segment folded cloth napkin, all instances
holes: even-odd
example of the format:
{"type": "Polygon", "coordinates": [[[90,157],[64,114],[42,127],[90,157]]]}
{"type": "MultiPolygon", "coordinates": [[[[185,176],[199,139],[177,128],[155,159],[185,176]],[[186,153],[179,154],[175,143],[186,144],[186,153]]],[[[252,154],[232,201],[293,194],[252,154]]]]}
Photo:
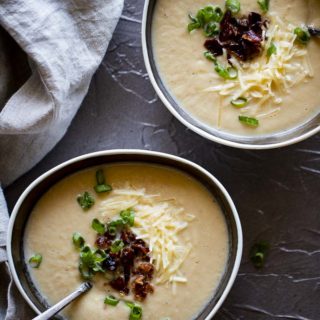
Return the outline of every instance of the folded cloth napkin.
{"type": "MultiPolygon", "coordinates": [[[[5,0],[0,2],[0,64],[1,68],[0,81],[0,183],[5,186],[9,184],[43,158],[63,136],[88,90],[92,76],[101,62],[121,13],[123,6],[123,0],[5,0]],[[20,58],[28,57],[24,64],[19,60],[13,60],[15,56],[8,52],[8,33],[14,41],[15,45],[21,51],[20,58]],[[19,87],[11,88],[18,73],[22,74],[19,87]],[[17,65],[24,66],[17,69],[17,65]]],[[[9,276],[6,263],[5,240],[8,217],[6,204],[0,187],[0,304],[7,301],[7,312],[3,314],[3,306],[0,305],[0,318],[20,320],[28,319],[28,315],[24,314],[25,310],[20,304],[19,298],[9,276]],[[10,289],[6,299],[3,298],[9,284],[10,289]]]]}

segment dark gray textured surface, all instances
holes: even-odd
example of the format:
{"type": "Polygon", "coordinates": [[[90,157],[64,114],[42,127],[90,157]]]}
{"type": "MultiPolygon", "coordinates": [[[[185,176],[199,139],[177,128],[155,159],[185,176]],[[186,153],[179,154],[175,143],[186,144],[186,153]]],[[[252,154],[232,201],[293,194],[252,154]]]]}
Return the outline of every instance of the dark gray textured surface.
{"type": "Polygon", "coordinates": [[[103,63],[93,79],[89,93],[65,137],[47,157],[31,171],[5,190],[10,210],[25,187],[42,173],[56,165],[75,156],[94,151],[118,148],[139,148],[167,152],[192,160],[206,168],[223,183],[232,196],[239,211],[244,233],[244,254],[238,278],[228,298],[215,319],[243,319],[248,320],[287,319],[312,320],[320,319],[320,216],[319,212],[320,202],[319,192],[320,188],[320,135],[316,136],[302,143],[284,149],[258,152],[238,150],[224,147],[208,141],[191,132],[174,119],[159,100],[149,82],[144,66],[141,49],[140,32],[143,0],[126,0],[125,10],[103,63]],[[261,238],[271,243],[271,252],[265,268],[260,271],[254,269],[248,259],[248,253],[252,244],[261,238]]]}

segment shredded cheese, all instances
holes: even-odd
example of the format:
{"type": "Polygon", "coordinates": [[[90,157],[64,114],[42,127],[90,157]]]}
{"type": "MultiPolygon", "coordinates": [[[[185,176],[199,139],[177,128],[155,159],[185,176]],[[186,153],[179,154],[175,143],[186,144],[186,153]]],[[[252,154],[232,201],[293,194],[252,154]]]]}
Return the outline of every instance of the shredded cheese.
{"type": "Polygon", "coordinates": [[[276,47],[278,51],[267,58],[266,49],[262,56],[253,63],[247,63],[239,62],[235,57],[231,58],[231,62],[238,70],[238,79],[234,81],[228,80],[223,84],[207,88],[205,92],[214,92],[220,95],[229,105],[231,101],[243,97],[249,101],[249,106],[240,110],[243,113],[249,113],[261,118],[279,112],[279,106],[282,102],[282,98],[276,93],[288,94],[291,88],[308,79],[314,76],[314,72],[309,57],[307,47],[295,44],[296,36],[294,33],[294,26],[286,21],[282,20],[277,16],[269,15],[270,27],[266,34],[266,40],[264,44],[265,49],[269,48],[272,42],[276,47]],[[274,105],[273,109],[267,113],[261,109],[267,103],[274,105]]]}
{"type": "Polygon", "coordinates": [[[148,243],[151,254],[151,258],[156,270],[156,276],[155,280],[157,284],[162,284],[171,283],[174,289],[177,283],[187,283],[187,279],[182,273],[180,269],[192,249],[191,243],[184,240],[181,236],[181,232],[187,228],[189,224],[194,218],[194,216],[185,212],[184,208],[178,205],[174,199],[161,200],[159,195],[154,195],[146,194],[145,189],[134,189],[127,184],[125,188],[112,190],[107,200],[101,202],[100,211],[101,217],[104,222],[114,218],[119,212],[128,208],[133,208],[135,212],[135,223],[133,230],[139,238],[144,240],[148,243]]]}

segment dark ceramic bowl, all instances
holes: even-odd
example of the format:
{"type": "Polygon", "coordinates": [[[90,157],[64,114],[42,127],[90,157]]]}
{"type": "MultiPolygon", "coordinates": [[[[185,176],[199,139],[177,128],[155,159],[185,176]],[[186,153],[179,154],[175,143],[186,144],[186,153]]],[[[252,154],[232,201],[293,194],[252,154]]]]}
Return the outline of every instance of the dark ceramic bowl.
{"type": "Polygon", "coordinates": [[[284,147],[299,142],[308,138],[320,131],[320,113],[309,121],[291,129],[278,133],[262,136],[258,136],[246,137],[232,134],[210,127],[199,121],[186,112],[180,104],[173,97],[165,85],[157,68],[152,43],[152,26],[154,13],[157,0],[146,0],[144,9],[142,25],[142,40],[143,54],[146,67],[148,73],[152,84],[157,94],[168,109],[177,119],[190,129],[202,136],[218,143],[233,147],[244,149],[270,149],[284,147]]]}
{"type": "Polygon", "coordinates": [[[197,319],[210,319],[217,311],[225,299],[233,284],[239,268],[243,248],[242,231],[237,211],[228,193],[218,180],[201,167],[192,162],[171,155],[155,152],[136,150],[113,150],[99,152],[81,156],[66,162],[52,169],[33,182],[22,194],[14,208],[10,219],[7,243],[9,265],[15,282],[20,292],[31,307],[39,314],[47,309],[49,306],[45,300],[37,290],[33,284],[27,270],[23,253],[23,248],[24,230],[30,214],[35,204],[48,189],[65,177],[83,169],[110,163],[129,162],[140,162],[152,164],[159,164],[182,171],[192,176],[206,187],[216,198],[219,202],[225,216],[227,222],[230,242],[229,249],[229,256],[226,271],[216,292],[213,298],[201,312],[197,319]]]}

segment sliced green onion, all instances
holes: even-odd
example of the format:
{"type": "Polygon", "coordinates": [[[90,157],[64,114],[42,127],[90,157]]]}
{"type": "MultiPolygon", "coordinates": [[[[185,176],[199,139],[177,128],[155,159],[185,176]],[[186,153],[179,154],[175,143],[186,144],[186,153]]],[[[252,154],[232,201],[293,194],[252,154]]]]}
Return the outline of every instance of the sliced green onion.
{"type": "Polygon", "coordinates": [[[89,192],[85,192],[81,195],[78,195],[77,200],[77,201],[83,210],[87,210],[91,208],[94,205],[95,201],[93,197],[91,196],[89,192]]]}
{"type": "Polygon", "coordinates": [[[227,71],[229,75],[228,79],[231,79],[232,80],[237,78],[238,76],[238,71],[237,69],[233,67],[229,67],[228,69],[227,67],[227,71]]]}
{"type": "Polygon", "coordinates": [[[219,34],[220,28],[219,29],[219,24],[216,22],[209,22],[209,23],[205,25],[204,29],[204,33],[206,37],[212,37],[219,34]]]}
{"type": "Polygon", "coordinates": [[[133,209],[128,209],[120,212],[120,216],[125,224],[127,224],[132,227],[134,224],[135,214],[133,209]]]}
{"type": "Polygon", "coordinates": [[[110,185],[106,184],[105,179],[104,173],[102,169],[99,169],[96,173],[96,178],[97,184],[94,188],[97,193],[101,193],[108,192],[112,190],[112,188],[110,185]]]}
{"type": "Polygon", "coordinates": [[[104,305],[105,304],[113,306],[117,306],[120,300],[119,300],[113,296],[111,295],[110,295],[106,297],[104,301],[104,305]]]}
{"type": "Polygon", "coordinates": [[[111,252],[113,253],[117,253],[121,251],[124,247],[124,242],[121,240],[115,240],[112,244],[110,248],[111,252]]]}
{"type": "Polygon", "coordinates": [[[277,48],[273,42],[272,42],[270,46],[267,51],[267,57],[272,57],[270,56],[277,53],[277,48]]]}
{"type": "Polygon", "coordinates": [[[93,219],[92,223],[91,225],[94,230],[99,234],[101,234],[101,235],[105,233],[105,225],[102,223],[97,219],[93,219]]]}
{"type": "Polygon", "coordinates": [[[259,120],[258,120],[254,118],[243,116],[239,116],[239,121],[246,125],[253,127],[258,127],[259,125],[259,120]]]}
{"type": "Polygon", "coordinates": [[[211,61],[215,63],[217,60],[216,58],[211,52],[207,51],[208,52],[204,52],[204,57],[210,61],[211,61]]]}
{"type": "Polygon", "coordinates": [[[30,257],[29,262],[30,266],[33,268],[39,268],[41,264],[42,260],[42,255],[38,253],[30,257]]]}
{"type": "Polygon", "coordinates": [[[231,104],[235,107],[240,108],[244,107],[248,104],[248,100],[247,99],[243,97],[240,97],[236,99],[231,101],[231,104]]]}
{"type": "Polygon", "coordinates": [[[100,170],[97,170],[96,175],[96,180],[98,185],[106,184],[105,183],[105,178],[104,173],[102,169],[98,169],[100,170]]]}
{"type": "Polygon", "coordinates": [[[296,40],[305,45],[310,41],[311,37],[311,36],[307,28],[305,27],[298,27],[294,29],[294,34],[297,35],[297,36],[296,40]]]}
{"type": "Polygon", "coordinates": [[[191,21],[192,22],[188,24],[188,31],[189,33],[196,29],[202,28],[201,27],[201,25],[197,19],[195,18],[190,14],[189,13],[189,18],[191,21]]]}
{"type": "Polygon", "coordinates": [[[261,9],[264,13],[268,12],[269,8],[269,6],[270,0],[258,0],[257,2],[259,5],[261,9]]]}
{"type": "Polygon", "coordinates": [[[114,225],[108,225],[107,230],[110,235],[115,236],[117,232],[117,227],[114,225]]]}
{"type": "Polygon", "coordinates": [[[136,305],[135,304],[131,310],[130,316],[129,319],[132,320],[140,320],[142,317],[142,308],[140,306],[136,305]]]}
{"type": "Polygon", "coordinates": [[[98,193],[103,193],[108,192],[112,190],[112,187],[109,185],[106,184],[102,185],[96,185],[94,188],[97,194],[98,193]]]}
{"type": "Polygon", "coordinates": [[[231,11],[231,12],[235,14],[239,12],[241,7],[240,5],[240,1],[238,0],[226,0],[226,8],[231,11]]]}
{"type": "Polygon", "coordinates": [[[84,246],[85,242],[84,238],[83,238],[79,232],[75,232],[73,235],[72,239],[73,243],[74,244],[76,248],[80,249],[84,246]]]}
{"type": "Polygon", "coordinates": [[[261,241],[261,242],[254,244],[250,251],[250,259],[253,264],[256,268],[261,268],[264,266],[267,255],[270,247],[268,243],[265,241],[261,241]]]}
{"type": "Polygon", "coordinates": [[[223,65],[221,65],[216,59],[215,64],[215,70],[219,75],[221,77],[227,80],[233,80],[237,78],[238,76],[238,72],[236,68],[232,67],[225,68],[223,65]]]}
{"type": "Polygon", "coordinates": [[[131,310],[135,305],[135,303],[130,301],[125,301],[125,303],[131,310]]]}

